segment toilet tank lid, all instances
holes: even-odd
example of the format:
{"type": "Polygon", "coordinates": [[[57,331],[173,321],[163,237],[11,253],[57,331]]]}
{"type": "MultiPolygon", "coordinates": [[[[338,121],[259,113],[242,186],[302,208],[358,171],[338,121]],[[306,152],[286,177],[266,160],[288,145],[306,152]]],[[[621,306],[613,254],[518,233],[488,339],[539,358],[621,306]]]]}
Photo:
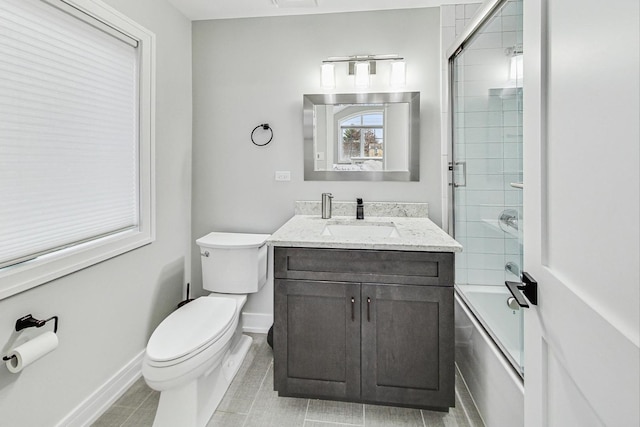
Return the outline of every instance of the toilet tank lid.
{"type": "Polygon", "coordinates": [[[238,249],[245,248],[257,248],[263,246],[270,235],[266,234],[229,233],[223,232],[213,232],[196,240],[196,242],[199,246],[209,248],[234,248],[238,249]]]}

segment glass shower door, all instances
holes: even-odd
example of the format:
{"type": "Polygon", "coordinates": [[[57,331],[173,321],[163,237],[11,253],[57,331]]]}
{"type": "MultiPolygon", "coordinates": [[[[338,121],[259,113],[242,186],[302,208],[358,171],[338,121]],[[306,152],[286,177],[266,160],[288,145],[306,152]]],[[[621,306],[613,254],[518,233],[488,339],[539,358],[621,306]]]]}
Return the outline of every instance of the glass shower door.
{"type": "Polygon", "coordinates": [[[451,74],[453,155],[452,169],[453,181],[453,236],[463,245],[464,251],[456,257],[456,285],[459,293],[517,371],[523,374],[522,313],[504,285],[504,281],[519,281],[523,261],[522,250],[522,76],[522,1],[507,1],[480,28],[455,56],[450,65],[451,74]]]}

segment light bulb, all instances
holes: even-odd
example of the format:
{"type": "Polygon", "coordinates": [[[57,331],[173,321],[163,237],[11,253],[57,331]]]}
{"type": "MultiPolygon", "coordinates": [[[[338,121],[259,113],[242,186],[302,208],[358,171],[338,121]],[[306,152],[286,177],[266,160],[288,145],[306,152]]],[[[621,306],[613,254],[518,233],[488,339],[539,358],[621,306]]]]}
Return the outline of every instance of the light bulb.
{"type": "Polygon", "coordinates": [[[391,66],[390,79],[390,86],[395,87],[402,87],[406,85],[406,65],[405,61],[394,61],[389,65],[391,66]]]}
{"type": "Polygon", "coordinates": [[[369,62],[355,62],[355,86],[359,88],[365,88],[369,87],[370,82],[369,69],[369,62]]]}
{"type": "Polygon", "coordinates": [[[331,89],[335,88],[335,79],[334,64],[330,63],[323,63],[321,67],[321,84],[322,88],[327,89],[331,89]]]}
{"type": "Polygon", "coordinates": [[[510,80],[515,81],[521,81],[523,78],[523,54],[516,54],[511,57],[510,68],[510,80]]]}

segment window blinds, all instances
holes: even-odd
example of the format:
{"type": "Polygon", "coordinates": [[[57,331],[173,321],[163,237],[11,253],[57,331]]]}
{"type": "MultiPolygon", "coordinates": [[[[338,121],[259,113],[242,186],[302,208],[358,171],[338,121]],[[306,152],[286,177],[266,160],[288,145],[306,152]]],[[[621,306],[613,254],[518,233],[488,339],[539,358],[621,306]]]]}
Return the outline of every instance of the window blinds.
{"type": "Polygon", "coordinates": [[[0,0],[0,268],[49,252],[134,227],[138,224],[138,54],[135,46],[99,29],[102,24],[87,16],[82,19],[40,0],[0,0]]]}

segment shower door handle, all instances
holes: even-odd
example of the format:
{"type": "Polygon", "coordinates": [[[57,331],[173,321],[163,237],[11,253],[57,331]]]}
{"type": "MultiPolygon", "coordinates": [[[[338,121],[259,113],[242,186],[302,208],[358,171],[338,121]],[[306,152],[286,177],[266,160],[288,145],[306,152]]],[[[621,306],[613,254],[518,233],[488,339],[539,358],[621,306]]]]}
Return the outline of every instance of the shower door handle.
{"type": "Polygon", "coordinates": [[[461,165],[462,167],[462,174],[464,178],[464,183],[460,184],[455,182],[455,173],[454,171],[453,186],[457,188],[460,187],[466,187],[467,176],[466,167],[466,161],[460,161],[453,164],[456,166],[461,165]]]}
{"type": "Polygon", "coordinates": [[[526,272],[522,272],[522,283],[506,281],[505,284],[520,307],[528,308],[529,306],[527,300],[536,306],[538,302],[537,297],[537,282],[526,272]]]}

